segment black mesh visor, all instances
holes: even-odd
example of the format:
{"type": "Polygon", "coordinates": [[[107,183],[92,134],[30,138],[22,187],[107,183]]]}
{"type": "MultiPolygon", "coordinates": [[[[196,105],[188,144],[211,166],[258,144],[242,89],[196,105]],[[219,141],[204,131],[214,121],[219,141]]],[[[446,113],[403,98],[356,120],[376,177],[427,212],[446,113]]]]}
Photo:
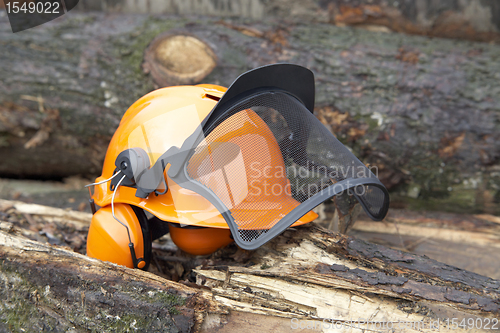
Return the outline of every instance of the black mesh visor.
{"type": "Polygon", "coordinates": [[[255,249],[276,236],[308,213],[313,208],[336,195],[357,199],[371,218],[381,221],[388,211],[389,199],[387,191],[374,174],[361,162],[296,98],[282,91],[266,91],[253,94],[234,103],[217,117],[212,117],[205,126],[205,138],[198,146],[186,164],[186,173],[198,186],[202,187],[218,200],[218,207],[225,207],[223,214],[238,245],[246,249],[255,249]]]}

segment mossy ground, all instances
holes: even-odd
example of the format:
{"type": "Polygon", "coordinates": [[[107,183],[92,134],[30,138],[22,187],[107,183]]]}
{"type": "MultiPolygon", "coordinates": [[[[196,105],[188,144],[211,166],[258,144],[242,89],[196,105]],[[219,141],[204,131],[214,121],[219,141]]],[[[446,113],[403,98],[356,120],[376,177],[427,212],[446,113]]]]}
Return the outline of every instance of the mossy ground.
{"type": "Polygon", "coordinates": [[[22,267],[16,268],[15,262],[8,260],[0,259],[0,276],[4,285],[0,292],[3,301],[0,307],[0,319],[11,332],[35,332],[47,330],[58,332],[64,332],[69,328],[73,327],[91,332],[133,332],[138,330],[143,331],[174,332],[178,331],[171,317],[181,313],[178,308],[186,305],[186,299],[173,291],[161,291],[150,289],[138,288],[127,283],[118,284],[113,288],[88,280],[83,280],[76,277],[70,277],[71,280],[65,281],[68,285],[67,290],[61,291],[55,283],[50,287],[51,282],[49,268],[35,281],[29,281],[31,273],[22,267]],[[103,293],[106,288],[111,291],[103,293]],[[114,299],[121,300],[115,304],[114,299]],[[73,290],[71,286],[78,286],[73,290]]]}

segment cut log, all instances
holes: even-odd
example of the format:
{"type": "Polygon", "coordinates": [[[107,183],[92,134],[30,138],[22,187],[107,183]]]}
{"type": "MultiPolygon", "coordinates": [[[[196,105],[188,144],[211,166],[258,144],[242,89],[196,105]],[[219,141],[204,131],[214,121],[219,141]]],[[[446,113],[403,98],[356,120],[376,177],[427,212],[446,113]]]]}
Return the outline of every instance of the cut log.
{"type": "Polygon", "coordinates": [[[11,34],[6,17],[0,18],[0,37],[3,55],[0,61],[0,100],[0,155],[5,157],[0,165],[0,175],[22,177],[63,177],[74,174],[95,175],[99,173],[108,142],[125,110],[138,98],[154,88],[153,80],[141,68],[146,47],[160,33],[194,37],[214,52],[218,65],[202,81],[227,86],[242,72],[261,65],[285,61],[303,65],[314,71],[317,85],[316,116],[365,162],[378,167],[378,175],[387,187],[398,190],[401,205],[422,206],[479,213],[499,213],[500,205],[498,162],[500,157],[498,108],[500,95],[497,83],[500,63],[497,59],[500,46],[429,38],[313,24],[298,24],[287,26],[280,22],[274,24],[233,20],[222,22],[205,17],[193,24],[174,17],[154,18],[144,15],[124,15],[82,14],[66,16],[21,34],[11,34]]]}
{"type": "Polygon", "coordinates": [[[371,242],[426,256],[444,263],[500,280],[500,254],[498,250],[500,243],[500,219],[492,215],[475,215],[429,212],[413,212],[406,210],[391,209],[388,215],[383,222],[374,222],[364,215],[357,221],[350,235],[371,242]]]}
{"type": "Polygon", "coordinates": [[[77,332],[86,330],[103,332],[132,330],[166,332],[188,332],[201,327],[205,314],[215,313],[224,314],[223,306],[212,300],[209,292],[195,289],[137,270],[130,270],[113,264],[105,263],[65,249],[57,248],[0,231],[0,267],[3,286],[0,292],[3,301],[0,307],[0,329],[7,331],[17,331],[21,329],[31,332],[43,331],[49,329],[62,332],[72,329],[77,332]]]}
{"type": "Polygon", "coordinates": [[[220,296],[235,301],[244,300],[247,296],[268,304],[276,302],[283,306],[282,311],[292,316],[308,312],[323,319],[329,314],[339,311],[345,315],[344,320],[350,317],[355,318],[367,313],[368,309],[362,306],[358,309],[349,305],[349,300],[352,295],[360,294],[365,296],[364,304],[373,304],[373,315],[382,303],[391,308],[386,314],[380,313],[379,319],[386,317],[397,318],[398,314],[403,317],[408,315],[395,310],[406,300],[418,307],[427,307],[435,314],[453,310],[484,315],[498,313],[500,304],[496,301],[500,285],[498,281],[452,267],[427,258],[394,250],[332,233],[313,224],[308,227],[288,231],[270,245],[258,250],[252,260],[259,264],[248,267],[229,267],[217,270],[206,268],[196,270],[199,283],[211,285],[220,296]],[[483,295],[491,295],[489,305],[481,307],[483,295]]]}
{"type": "MultiPolygon", "coordinates": [[[[38,331],[42,329],[85,331],[89,330],[102,331],[125,330],[172,332],[231,332],[245,324],[245,332],[277,331],[318,332],[333,326],[354,325],[353,332],[383,330],[380,325],[390,325],[408,333],[450,328],[452,318],[473,320],[477,323],[491,322],[500,316],[500,281],[437,262],[426,257],[391,249],[331,232],[313,223],[287,231],[256,251],[245,251],[229,246],[208,257],[199,258],[177,252],[177,260],[199,264],[191,273],[193,281],[174,282],[153,273],[130,269],[93,259],[66,249],[31,240],[18,234],[20,224],[14,223],[8,228],[0,228],[0,277],[5,287],[1,288],[0,329],[38,331]]],[[[37,216],[36,207],[30,207],[31,214],[37,218],[48,212],[37,216]]],[[[27,209],[14,202],[9,209],[27,209]]],[[[69,214],[64,223],[71,223],[73,214],[69,214]]],[[[161,251],[157,245],[154,256],[161,256],[161,251]]],[[[1,207],[8,207],[4,201],[1,207]]]]}
{"type": "Polygon", "coordinates": [[[166,2],[162,0],[150,0],[146,2],[132,2],[125,0],[115,0],[111,2],[95,0],[88,0],[80,3],[76,10],[98,10],[108,12],[190,15],[203,15],[241,17],[246,17],[263,20],[274,20],[278,18],[285,18],[291,22],[326,23],[359,26],[369,29],[384,31],[389,30],[413,34],[485,41],[500,41],[500,7],[496,0],[429,1],[423,0],[400,1],[362,0],[351,1],[347,0],[305,0],[297,1],[269,0],[265,1],[259,0],[234,1],[230,4],[227,0],[200,1],[187,3],[180,0],[166,2]]]}
{"type": "Polygon", "coordinates": [[[194,84],[198,83],[208,75],[213,70],[216,65],[217,59],[212,49],[205,43],[199,39],[190,35],[172,34],[167,32],[156,37],[147,48],[144,55],[144,62],[143,67],[146,72],[150,73],[157,88],[185,84],[194,84]]]}
{"type": "Polygon", "coordinates": [[[0,200],[0,212],[4,212],[11,208],[13,208],[16,212],[24,215],[31,214],[42,217],[45,222],[51,222],[56,221],[60,223],[67,223],[77,227],[88,226],[90,220],[92,216],[91,214],[87,213],[64,209],[34,204],[25,203],[20,201],[0,200]]]}

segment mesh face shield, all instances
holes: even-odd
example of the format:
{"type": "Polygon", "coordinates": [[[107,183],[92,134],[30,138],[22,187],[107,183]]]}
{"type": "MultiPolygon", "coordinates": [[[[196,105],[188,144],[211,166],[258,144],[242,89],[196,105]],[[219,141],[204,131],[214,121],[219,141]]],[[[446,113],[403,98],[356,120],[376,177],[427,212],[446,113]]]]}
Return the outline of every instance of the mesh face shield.
{"type": "Polygon", "coordinates": [[[203,195],[212,202],[217,201],[216,206],[225,218],[238,245],[246,249],[255,249],[279,234],[316,206],[335,195],[346,195],[357,199],[370,217],[376,220],[383,219],[387,213],[389,201],[387,191],[374,174],[325,128],[319,121],[298,99],[283,91],[272,91],[268,90],[254,93],[234,103],[205,125],[205,137],[194,150],[185,164],[185,171],[192,186],[187,186],[194,190],[203,188],[203,195]]]}
{"type": "MultiPolygon", "coordinates": [[[[326,129],[312,113],[314,102],[314,78],[312,72],[300,66],[280,64],[260,68],[246,73],[235,81],[212,111],[180,146],[173,146],[160,156],[151,169],[140,169],[135,178],[139,195],[146,195],[157,189],[163,178],[163,171],[169,163],[168,176],[180,187],[196,192],[210,202],[225,219],[238,246],[244,249],[253,250],[280,234],[287,228],[310,212],[314,207],[335,196],[347,202],[358,201],[373,220],[382,220],[388,211],[389,197],[386,189],[372,172],[326,129]]],[[[172,197],[177,211],[183,211],[182,205],[172,197]]]]}

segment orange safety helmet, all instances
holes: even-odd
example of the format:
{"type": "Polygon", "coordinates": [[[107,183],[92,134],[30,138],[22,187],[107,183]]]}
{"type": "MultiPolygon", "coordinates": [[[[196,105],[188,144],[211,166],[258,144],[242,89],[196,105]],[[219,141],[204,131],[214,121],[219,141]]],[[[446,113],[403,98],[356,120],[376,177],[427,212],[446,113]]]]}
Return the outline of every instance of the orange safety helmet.
{"type": "Polygon", "coordinates": [[[228,89],[215,85],[184,86],[163,88],[152,92],[139,99],[125,113],[108,147],[101,176],[96,179],[90,201],[103,208],[94,213],[87,240],[87,255],[131,267],[147,269],[151,255],[151,241],[169,232],[175,244],[186,252],[198,255],[208,254],[234,241],[243,249],[256,249],[288,228],[310,222],[318,216],[311,209],[335,195],[349,191],[362,205],[371,218],[381,219],[386,215],[389,202],[387,191],[377,178],[312,115],[314,100],[314,79],[311,71],[296,65],[278,64],[259,68],[241,75],[228,89]],[[145,211],[155,216],[147,220],[145,211]]]}

